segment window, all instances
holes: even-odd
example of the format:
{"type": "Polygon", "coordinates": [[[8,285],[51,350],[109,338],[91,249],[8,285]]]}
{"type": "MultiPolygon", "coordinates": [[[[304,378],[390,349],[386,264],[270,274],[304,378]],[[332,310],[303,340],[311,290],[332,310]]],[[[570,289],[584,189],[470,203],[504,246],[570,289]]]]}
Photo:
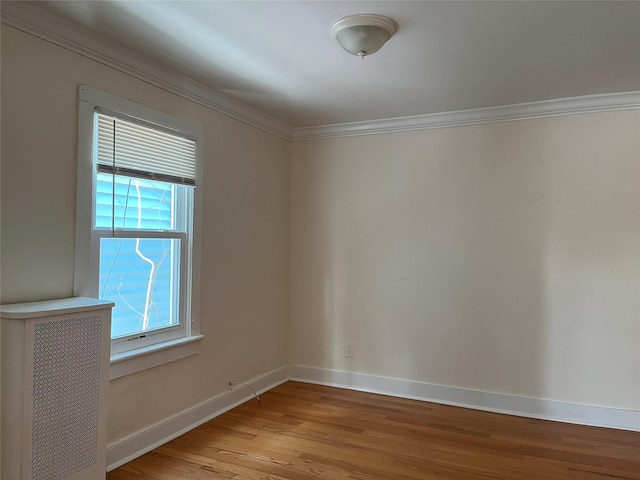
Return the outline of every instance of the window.
{"type": "MultiPolygon", "coordinates": [[[[78,223],[76,253],[75,294],[114,301],[111,334],[111,351],[112,363],[188,343],[200,338],[197,319],[198,281],[199,226],[200,198],[200,136],[197,128],[173,117],[81,85],[79,126],[78,223]]],[[[169,361],[184,355],[173,352],[159,355],[169,361]]]]}

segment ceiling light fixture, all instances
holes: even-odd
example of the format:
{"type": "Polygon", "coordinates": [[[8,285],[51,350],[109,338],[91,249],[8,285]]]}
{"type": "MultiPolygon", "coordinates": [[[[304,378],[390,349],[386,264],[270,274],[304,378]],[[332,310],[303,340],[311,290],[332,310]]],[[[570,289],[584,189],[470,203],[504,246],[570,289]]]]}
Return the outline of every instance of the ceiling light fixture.
{"type": "Polygon", "coordinates": [[[396,23],[391,19],[384,16],[372,14],[357,14],[342,18],[331,25],[330,30],[332,37],[336,39],[343,49],[349,53],[363,58],[376,52],[395,34],[397,27],[396,23]]]}

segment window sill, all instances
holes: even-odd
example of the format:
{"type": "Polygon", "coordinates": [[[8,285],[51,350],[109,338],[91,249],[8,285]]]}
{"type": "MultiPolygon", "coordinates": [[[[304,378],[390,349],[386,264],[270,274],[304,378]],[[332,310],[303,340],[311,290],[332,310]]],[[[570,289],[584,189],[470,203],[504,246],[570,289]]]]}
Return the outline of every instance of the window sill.
{"type": "Polygon", "coordinates": [[[144,347],[134,350],[111,355],[110,360],[110,380],[115,379],[151,368],[194,355],[199,353],[199,341],[203,339],[204,335],[195,335],[144,347]]]}

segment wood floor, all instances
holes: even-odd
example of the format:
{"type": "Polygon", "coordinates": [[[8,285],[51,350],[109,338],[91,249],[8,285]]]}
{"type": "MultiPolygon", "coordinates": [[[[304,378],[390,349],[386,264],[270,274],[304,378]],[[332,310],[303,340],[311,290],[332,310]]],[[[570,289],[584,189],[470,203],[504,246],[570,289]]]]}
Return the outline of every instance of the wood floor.
{"type": "Polygon", "coordinates": [[[215,479],[248,480],[388,479],[396,480],[435,479],[475,480],[502,479],[566,479],[599,480],[640,479],[640,433],[536,420],[296,382],[288,382],[262,395],[262,405],[252,400],[224,414],[147,454],[109,473],[107,480],[174,479],[210,480],[215,479]]]}

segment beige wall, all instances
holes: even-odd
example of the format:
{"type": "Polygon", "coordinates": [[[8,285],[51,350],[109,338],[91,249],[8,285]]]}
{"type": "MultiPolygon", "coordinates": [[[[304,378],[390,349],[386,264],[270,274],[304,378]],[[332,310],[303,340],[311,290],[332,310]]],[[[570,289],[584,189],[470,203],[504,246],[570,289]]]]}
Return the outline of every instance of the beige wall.
{"type": "Polygon", "coordinates": [[[73,296],[76,182],[77,114],[78,83],[83,83],[162,111],[200,123],[204,132],[204,172],[201,327],[205,337],[198,355],[110,382],[108,442],[113,442],[227,390],[228,379],[246,380],[283,366],[286,361],[288,286],[288,192],[290,143],[243,124],[98,63],[3,25],[2,30],[2,183],[1,187],[2,271],[2,304],[73,296]]]}
{"type": "Polygon", "coordinates": [[[245,380],[274,369],[290,363],[610,407],[640,410],[640,111],[572,116],[405,133],[313,141],[291,144],[105,66],[2,25],[2,165],[1,218],[2,304],[72,296],[74,251],[78,82],[202,124],[204,132],[204,208],[202,278],[202,352],[198,355],[110,382],[109,442],[114,442],[224,391],[229,378],[245,380]],[[343,355],[344,341],[355,341],[355,359],[347,360],[343,355]]]}
{"type": "Polygon", "coordinates": [[[290,363],[555,400],[640,410],[640,111],[580,115],[404,133],[299,142],[292,146],[290,216],[290,363]],[[344,341],[355,341],[355,359],[343,358],[344,341]]]}

